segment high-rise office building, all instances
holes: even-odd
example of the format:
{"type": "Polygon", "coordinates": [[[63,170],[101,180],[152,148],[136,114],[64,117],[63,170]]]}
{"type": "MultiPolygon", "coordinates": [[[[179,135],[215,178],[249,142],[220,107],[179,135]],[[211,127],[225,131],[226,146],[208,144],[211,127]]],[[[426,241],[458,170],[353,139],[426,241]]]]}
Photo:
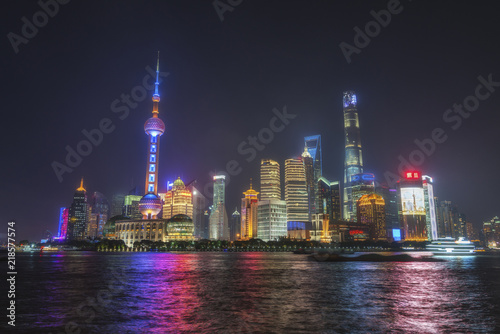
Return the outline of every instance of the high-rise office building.
{"type": "Polygon", "coordinates": [[[158,107],[160,100],[160,96],[158,91],[159,79],[159,53],[158,55],[156,74],[155,91],[152,98],[153,104],[152,117],[145,122],[144,129],[145,132],[148,136],[148,149],[146,175],[145,188],[145,194],[139,202],[139,207],[144,219],[157,219],[157,215],[161,212],[162,208],[161,200],[158,196],[158,181],[159,159],[160,138],[165,131],[165,123],[158,117],[159,113],[158,107]]]}
{"type": "Polygon", "coordinates": [[[225,207],[225,175],[215,175],[213,178],[214,183],[213,190],[213,202],[212,209],[210,213],[210,220],[209,235],[210,239],[217,240],[229,240],[229,233],[227,213],[225,207]]]}
{"type": "Polygon", "coordinates": [[[327,214],[332,217],[332,211],[333,207],[332,200],[333,199],[332,194],[331,183],[326,178],[320,177],[318,181],[317,189],[319,198],[319,204],[317,209],[317,213],[322,214],[327,214]]]}
{"type": "Polygon", "coordinates": [[[59,222],[58,231],[58,238],[61,239],[66,239],[67,233],[69,214],[69,208],[61,207],[63,208],[60,208],[59,222]]]}
{"type": "Polygon", "coordinates": [[[140,219],[142,218],[142,214],[139,209],[139,203],[142,197],[143,196],[137,195],[126,195],[124,198],[123,206],[122,215],[130,218],[135,220],[136,219],[140,219]]]}
{"type": "Polygon", "coordinates": [[[230,240],[233,241],[240,239],[241,235],[241,216],[236,207],[235,209],[231,216],[231,223],[229,227],[230,231],[230,240]]]}
{"type": "Polygon", "coordinates": [[[330,222],[337,222],[341,220],[342,218],[342,204],[341,189],[340,182],[338,181],[331,181],[330,183],[332,210],[331,214],[329,217],[330,222]]]}
{"type": "Polygon", "coordinates": [[[252,187],[252,182],[250,182],[250,187],[247,191],[243,192],[244,196],[241,202],[241,238],[246,240],[258,237],[257,236],[258,226],[257,216],[258,198],[259,192],[255,191],[252,187]]]}
{"type": "Polygon", "coordinates": [[[90,200],[89,213],[88,222],[86,228],[86,237],[93,239],[103,237],[103,228],[107,221],[109,217],[109,205],[107,199],[102,193],[95,191],[90,200]]]}
{"type": "Polygon", "coordinates": [[[305,171],[304,165],[301,158],[292,159],[294,158],[285,160],[285,198],[287,210],[287,221],[302,222],[309,222],[309,217],[308,198],[305,171]]]}
{"type": "Polygon", "coordinates": [[[433,186],[433,180],[430,176],[424,175],[422,178],[423,182],[424,198],[425,202],[426,216],[427,231],[428,235],[428,240],[435,240],[438,238],[437,219],[435,209],[434,197],[433,186]]]}
{"type": "Polygon", "coordinates": [[[400,223],[404,240],[413,241],[427,241],[427,233],[426,216],[424,194],[422,177],[420,172],[406,172],[405,177],[398,182],[400,197],[400,217],[401,221],[400,223]]]}
{"type": "Polygon", "coordinates": [[[355,92],[351,91],[347,91],[343,93],[344,132],[345,136],[345,150],[344,173],[343,215],[344,219],[352,221],[352,220],[356,219],[354,212],[355,203],[352,198],[351,178],[355,175],[363,173],[363,167],[362,152],[360,130],[357,106],[357,98],[355,92]]]}
{"type": "Polygon", "coordinates": [[[262,159],[260,168],[261,184],[261,200],[277,199],[281,199],[281,190],[280,171],[280,167],[279,163],[273,160],[269,159],[262,159]]]}
{"type": "Polygon", "coordinates": [[[74,195],[72,203],[69,210],[67,234],[67,238],[75,240],[81,240],[85,239],[86,230],[86,226],[88,221],[88,213],[89,209],[88,206],[86,190],[83,186],[83,179],[82,177],[80,187],[76,191],[74,195]]]}
{"type": "Polygon", "coordinates": [[[121,194],[117,194],[113,195],[111,204],[110,217],[120,216],[123,215],[123,209],[125,197],[125,195],[121,194]]]}
{"type": "Polygon", "coordinates": [[[457,227],[459,224],[458,218],[459,213],[457,207],[450,201],[441,201],[437,209],[437,215],[438,235],[440,238],[447,237],[451,237],[458,238],[457,227]]]}
{"type": "Polygon", "coordinates": [[[197,189],[196,180],[187,184],[186,188],[190,190],[193,196],[193,215],[192,219],[195,227],[194,232],[195,237],[202,239],[208,239],[208,218],[205,218],[205,213],[208,209],[209,204],[209,200],[204,196],[202,192],[197,189]]]}
{"type": "Polygon", "coordinates": [[[383,240],[387,240],[385,208],[385,202],[382,196],[377,194],[368,194],[362,196],[357,202],[357,223],[369,226],[370,238],[375,241],[383,240]]]}
{"type": "Polygon", "coordinates": [[[319,204],[317,210],[317,214],[328,214],[329,222],[337,222],[342,219],[341,212],[341,206],[340,185],[338,181],[329,181],[324,177],[320,177],[318,181],[317,187],[318,191],[319,204]]]}
{"type": "Polygon", "coordinates": [[[483,222],[482,231],[484,239],[485,247],[496,248],[500,247],[500,219],[497,215],[491,219],[483,222]]]}
{"type": "MultiPolygon", "coordinates": [[[[311,218],[313,214],[319,213],[318,212],[320,205],[319,201],[320,201],[317,187],[319,179],[322,175],[322,158],[321,139],[321,135],[313,135],[304,137],[305,146],[307,151],[310,155],[312,159],[313,167],[313,177],[311,195],[312,200],[311,201],[310,210],[311,218]]],[[[306,168],[306,178],[308,172],[306,168]]],[[[305,165],[306,163],[305,159],[304,161],[305,165]]]]}
{"type": "Polygon", "coordinates": [[[189,189],[185,185],[183,181],[179,177],[174,181],[172,189],[168,191],[164,196],[163,200],[163,204],[162,219],[169,219],[174,216],[180,214],[188,215],[187,216],[192,219],[193,215],[193,195],[189,189]]]}
{"type": "Polygon", "coordinates": [[[393,239],[394,233],[400,235],[400,227],[399,216],[398,193],[397,189],[390,188],[386,185],[380,185],[376,190],[377,193],[383,197],[385,204],[385,208],[386,224],[387,234],[390,239],[393,239]]]}
{"type": "Polygon", "coordinates": [[[311,221],[312,217],[316,212],[318,208],[316,207],[318,201],[316,197],[317,197],[317,185],[315,181],[314,169],[313,164],[313,159],[307,149],[306,145],[304,151],[302,154],[302,159],[304,166],[308,198],[308,220],[311,221]]]}
{"type": "Polygon", "coordinates": [[[351,186],[351,197],[354,204],[352,210],[352,214],[354,218],[351,219],[351,221],[357,221],[357,202],[362,196],[371,194],[375,193],[375,178],[374,174],[368,173],[362,173],[360,174],[352,175],[350,184],[351,186]]]}
{"type": "Polygon", "coordinates": [[[272,241],[287,236],[287,221],[286,202],[279,199],[260,200],[256,205],[257,209],[257,238],[261,239],[264,241],[272,241]]]}

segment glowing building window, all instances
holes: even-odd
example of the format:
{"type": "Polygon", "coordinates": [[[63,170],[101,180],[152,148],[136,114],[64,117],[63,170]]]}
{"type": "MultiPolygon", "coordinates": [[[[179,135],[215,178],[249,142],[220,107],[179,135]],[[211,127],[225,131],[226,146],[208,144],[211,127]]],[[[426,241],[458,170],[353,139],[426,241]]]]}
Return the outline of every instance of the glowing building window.
{"type": "Polygon", "coordinates": [[[155,172],[155,165],[154,164],[150,164],[149,169],[150,172],[155,172]]]}
{"type": "Polygon", "coordinates": [[[151,153],[156,153],[156,145],[151,145],[151,153]]]}
{"type": "Polygon", "coordinates": [[[156,162],[156,155],[155,154],[151,154],[150,157],[150,162],[156,162]]]}
{"type": "Polygon", "coordinates": [[[154,182],[155,180],[155,175],[154,174],[150,174],[149,177],[149,182],[154,182]]]}
{"type": "Polygon", "coordinates": [[[154,192],[154,184],[149,184],[148,188],[148,192],[154,192]]]}

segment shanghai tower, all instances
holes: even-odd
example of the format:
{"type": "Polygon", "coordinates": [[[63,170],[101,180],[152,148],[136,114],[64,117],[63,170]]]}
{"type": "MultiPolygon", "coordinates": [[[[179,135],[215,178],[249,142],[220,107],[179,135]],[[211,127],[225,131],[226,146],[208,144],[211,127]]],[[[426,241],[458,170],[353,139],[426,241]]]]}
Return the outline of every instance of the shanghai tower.
{"type": "Polygon", "coordinates": [[[351,221],[355,221],[356,219],[353,212],[353,207],[357,204],[353,202],[352,193],[351,178],[353,175],[362,173],[363,169],[362,150],[361,145],[359,121],[357,109],[357,99],[354,91],[347,91],[343,93],[343,106],[344,122],[345,144],[344,178],[343,211],[343,219],[351,221]]]}

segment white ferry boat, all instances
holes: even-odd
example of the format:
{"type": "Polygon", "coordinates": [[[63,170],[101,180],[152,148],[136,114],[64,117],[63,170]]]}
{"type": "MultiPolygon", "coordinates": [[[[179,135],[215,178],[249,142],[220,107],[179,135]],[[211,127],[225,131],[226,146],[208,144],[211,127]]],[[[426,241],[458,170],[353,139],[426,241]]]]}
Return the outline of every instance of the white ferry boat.
{"type": "Polygon", "coordinates": [[[433,241],[426,246],[426,250],[431,251],[435,255],[475,255],[475,248],[474,244],[469,241],[464,240],[464,238],[460,238],[459,240],[455,240],[454,238],[448,237],[446,238],[439,238],[433,241]]]}

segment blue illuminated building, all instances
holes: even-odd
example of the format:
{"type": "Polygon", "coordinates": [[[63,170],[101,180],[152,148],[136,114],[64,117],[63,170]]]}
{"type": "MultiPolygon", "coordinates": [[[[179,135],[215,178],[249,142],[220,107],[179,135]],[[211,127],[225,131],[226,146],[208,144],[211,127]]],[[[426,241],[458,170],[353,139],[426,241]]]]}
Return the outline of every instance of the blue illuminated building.
{"type": "Polygon", "coordinates": [[[344,132],[345,136],[345,150],[344,173],[343,215],[345,220],[354,221],[356,218],[355,207],[356,203],[353,201],[352,192],[351,179],[353,175],[359,174],[363,173],[363,164],[359,121],[357,107],[357,98],[355,92],[351,91],[347,91],[343,93],[344,132]]]}

